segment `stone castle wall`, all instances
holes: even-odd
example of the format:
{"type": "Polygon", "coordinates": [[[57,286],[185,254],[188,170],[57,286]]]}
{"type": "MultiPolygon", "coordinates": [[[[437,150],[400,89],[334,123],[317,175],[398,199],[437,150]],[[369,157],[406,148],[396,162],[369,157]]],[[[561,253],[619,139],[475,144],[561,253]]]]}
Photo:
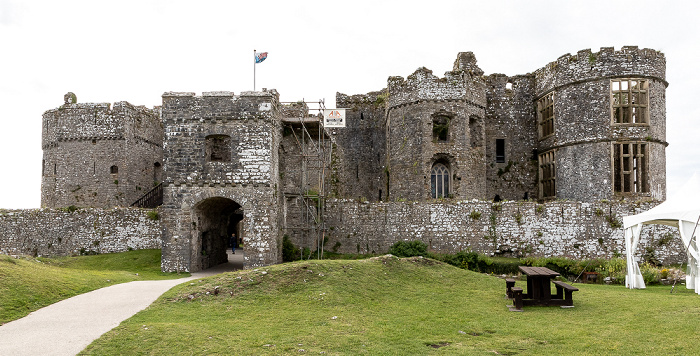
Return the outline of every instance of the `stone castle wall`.
{"type": "Polygon", "coordinates": [[[533,151],[537,146],[537,132],[534,108],[532,104],[535,81],[533,76],[527,75],[508,77],[502,74],[492,74],[486,78],[487,86],[486,92],[488,105],[486,109],[485,132],[485,187],[486,193],[484,199],[495,199],[497,195],[501,199],[508,200],[537,199],[537,156],[533,151]],[[503,139],[505,143],[505,156],[502,163],[496,159],[496,139],[503,139]]]}
{"type": "Polygon", "coordinates": [[[279,117],[279,97],[275,90],[259,92],[245,92],[238,96],[231,92],[205,92],[201,97],[191,93],[163,93],[162,117],[165,127],[164,202],[161,208],[163,219],[163,258],[162,267],[164,271],[197,271],[225,262],[225,247],[230,233],[234,232],[244,240],[246,267],[267,265],[279,262],[277,222],[279,178],[279,143],[283,132],[279,117]],[[242,221],[234,222],[235,215],[241,215],[242,221]]]}
{"type": "Polygon", "coordinates": [[[665,89],[668,84],[665,80],[666,61],[662,53],[649,49],[640,49],[635,46],[627,46],[616,52],[611,46],[594,53],[589,49],[580,51],[575,55],[567,54],[534,72],[536,100],[549,93],[554,92],[555,134],[539,140],[538,149],[540,153],[556,149],[556,198],[580,201],[593,201],[601,199],[610,199],[613,195],[612,146],[614,142],[644,142],[649,146],[650,156],[648,171],[649,192],[636,194],[658,200],[665,200],[665,156],[666,138],[665,89]],[[615,78],[637,78],[649,80],[648,124],[614,124],[611,118],[612,110],[610,101],[611,81],[615,78]]]}
{"type": "Polygon", "coordinates": [[[450,193],[454,198],[484,198],[485,184],[484,143],[482,139],[486,104],[485,85],[473,55],[463,63],[458,61],[466,54],[461,52],[454,71],[445,73],[445,78],[438,78],[425,68],[420,68],[405,79],[401,77],[391,77],[388,81],[388,92],[386,128],[387,169],[389,174],[389,200],[424,200],[431,198],[430,175],[435,162],[446,164],[452,175],[450,193]],[[439,141],[434,138],[433,118],[437,116],[449,118],[447,140],[439,141]]]}
{"type": "Polygon", "coordinates": [[[43,209],[0,210],[0,253],[12,255],[51,256],[67,256],[88,253],[108,253],[121,252],[133,249],[161,249],[161,222],[155,219],[150,210],[131,208],[93,209],[81,209],[71,212],[56,209],[42,208],[43,209]]]}
{"type": "Polygon", "coordinates": [[[126,102],[117,102],[112,106],[106,103],[75,103],[67,101],[61,108],[46,111],[43,116],[42,139],[43,156],[42,167],[42,207],[66,207],[72,205],[82,207],[98,207],[129,206],[161,180],[163,129],[157,109],[150,109],[140,106],[134,106],[126,102]]]}
{"type": "Polygon", "coordinates": [[[341,93],[336,94],[336,105],[340,108],[346,108],[346,128],[328,130],[334,144],[331,161],[331,173],[329,179],[329,196],[351,198],[373,201],[379,201],[385,199],[387,195],[385,163],[386,159],[386,141],[385,114],[387,94],[385,90],[366,94],[349,96],[341,93]]]}
{"type": "MultiPolygon", "coordinates": [[[[623,216],[639,213],[652,207],[653,203],[619,203],[601,202],[589,203],[558,201],[544,204],[522,201],[518,202],[512,201],[497,203],[484,201],[442,202],[388,202],[374,203],[349,200],[328,200],[326,208],[326,249],[344,253],[386,253],[394,242],[418,240],[426,243],[432,251],[440,253],[453,253],[464,250],[471,250],[488,255],[513,257],[536,256],[544,257],[559,256],[577,259],[594,258],[611,258],[624,252],[624,235],[621,223],[623,216]]],[[[665,264],[685,262],[685,251],[676,228],[658,225],[648,225],[643,228],[639,251],[643,253],[647,247],[653,250],[654,255],[665,264]]]]}

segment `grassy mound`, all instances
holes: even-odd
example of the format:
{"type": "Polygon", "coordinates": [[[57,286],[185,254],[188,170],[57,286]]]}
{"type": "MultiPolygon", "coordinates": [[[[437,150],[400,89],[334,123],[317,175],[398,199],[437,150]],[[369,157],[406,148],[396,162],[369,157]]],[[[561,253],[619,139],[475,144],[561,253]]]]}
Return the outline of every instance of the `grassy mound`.
{"type": "Polygon", "coordinates": [[[83,353],[101,355],[124,354],[171,355],[208,354],[426,354],[436,352],[448,354],[534,355],[549,354],[690,354],[700,352],[700,346],[694,342],[696,320],[700,309],[697,305],[698,296],[685,289],[669,295],[669,289],[660,287],[643,290],[629,290],[620,286],[576,285],[582,290],[574,294],[575,308],[531,307],[520,313],[508,311],[504,297],[505,282],[501,279],[457,268],[434,260],[417,257],[399,259],[391,255],[356,261],[338,260],[304,261],[228,273],[182,284],[171,290],[150,306],[91,344],[83,353]]]}

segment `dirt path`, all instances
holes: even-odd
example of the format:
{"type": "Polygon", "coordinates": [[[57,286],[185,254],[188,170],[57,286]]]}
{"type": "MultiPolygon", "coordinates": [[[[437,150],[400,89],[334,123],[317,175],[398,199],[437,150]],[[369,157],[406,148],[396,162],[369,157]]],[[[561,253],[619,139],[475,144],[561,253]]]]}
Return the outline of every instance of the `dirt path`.
{"type": "Polygon", "coordinates": [[[61,301],[31,313],[25,317],[0,326],[0,355],[75,355],[96,339],[136,313],[144,309],[170,288],[187,281],[242,268],[243,264],[242,250],[233,256],[229,251],[229,262],[201,272],[193,273],[191,277],[173,280],[137,281],[110,286],[61,301]]]}

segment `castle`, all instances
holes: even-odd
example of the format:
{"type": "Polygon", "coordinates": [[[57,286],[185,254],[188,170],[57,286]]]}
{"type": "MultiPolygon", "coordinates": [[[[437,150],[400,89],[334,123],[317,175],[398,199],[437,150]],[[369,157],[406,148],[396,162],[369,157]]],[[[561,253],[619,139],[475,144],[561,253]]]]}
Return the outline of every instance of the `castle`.
{"type": "MultiPolygon", "coordinates": [[[[384,252],[396,239],[423,239],[435,251],[448,252],[469,248],[485,253],[556,254],[552,246],[597,246],[556,237],[578,221],[623,212],[628,204],[665,200],[665,87],[665,57],[659,51],[628,46],[616,51],[612,48],[568,54],[530,73],[510,77],[502,74],[484,75],[471,51],[459,53],[452,69],[440,78],[424,67],[405,77],[390,77],[385,89],[362,95],[337,94],[336,107],[346,109],[346,128],[324,128],[320,117],[306,102],[282,103],[276,90],[245,92],[163,93],[162,106],[151,109],[122,102],[110,104],[79,104],[74,94],[68,92],[61,107],[44,112],[42,131],[42,206],[53,208],[76,206],[107,208],[132,205],[144,196],[158,200],[162,237],[163,271],[197,271],[226,261],[227,239],[233,234],[244,240],[246,266],[253,267],[280,262],[283,235],[302,248],[343,252],[384,252]],[[512,241],[503,242],[504,226],[512,226],[512,241]],[[549,226],[558,226],[551,236],[544,236],[549,226]]],[[[613,223],[609,227],[591,226],[581,238],[605,244],[616,232],[613,223]]]]}

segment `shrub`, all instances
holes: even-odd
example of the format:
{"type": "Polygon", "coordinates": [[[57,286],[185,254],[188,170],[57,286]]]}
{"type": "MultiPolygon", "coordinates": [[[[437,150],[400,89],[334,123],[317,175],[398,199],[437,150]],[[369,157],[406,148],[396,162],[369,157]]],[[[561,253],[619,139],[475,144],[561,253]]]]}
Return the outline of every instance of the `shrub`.
{"type": "Polygon", "coordinates": [[[158,210],[151,210],[147,212],[147,217],[152,220],[156,221],[159,220],[159,215],[157,211],[158,210]]]}
{"type": "Polygon", "coordinates": [[[300,259],[300,252],[299,248],[294,245],[289,238],[288,235],[283,235],[283,241],[282,252],[283,262],[288,262],[295,261],[300,259]]]}
{"type": "Polygon", "coordinates": [[[417,240],[408,242],[406,241],[399,241],[393,244],[390,249],[389,253],[395,256],[400,257],[427,256],[427,246],[424,242],[417,240]]]}

